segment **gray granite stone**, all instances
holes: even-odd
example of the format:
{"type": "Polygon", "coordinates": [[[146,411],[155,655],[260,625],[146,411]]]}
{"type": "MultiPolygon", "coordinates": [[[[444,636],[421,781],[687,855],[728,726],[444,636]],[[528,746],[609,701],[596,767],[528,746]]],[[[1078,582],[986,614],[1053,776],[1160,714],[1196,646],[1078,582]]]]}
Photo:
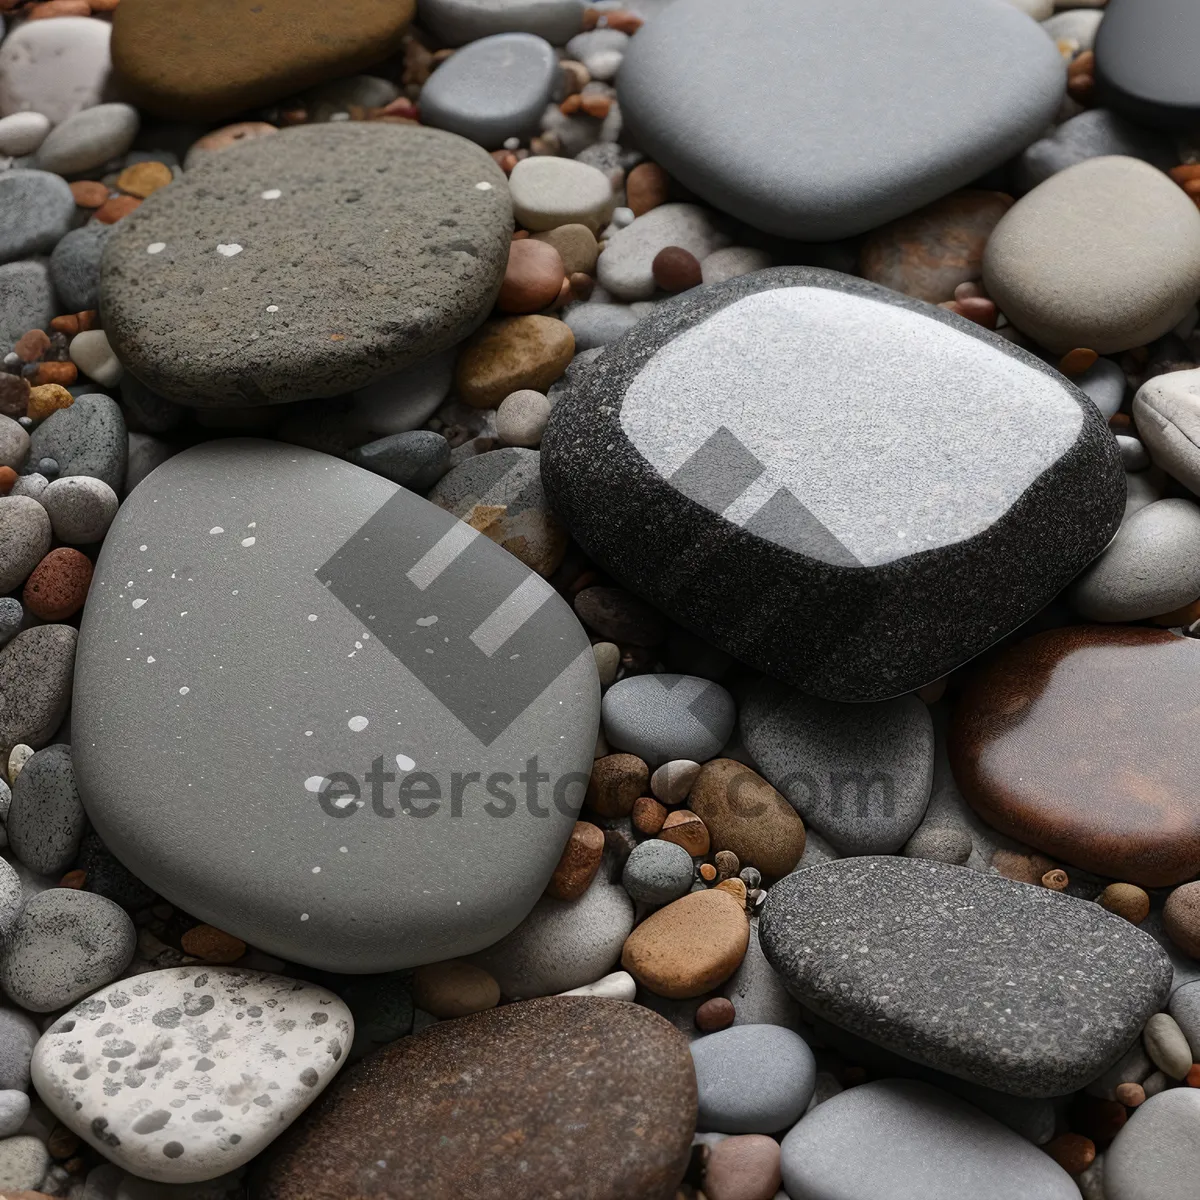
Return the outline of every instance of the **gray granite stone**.
{"type": "Polygon", "coordinates": [[[46,171],[15,169],[0,173],[0,264],[42,253],[48,253],[68,230],[75,216],[76,206],[69,187],[60,176],[46,171]]]}
{"type": "Polygon", "coordinates": [[[815,1108],[782,1140],[782,1179],[788,1196],[816,1200],[847,1200],[851,1197],[919,1197],[925,1200],[1015,1200],[1078,1200],[1079,1192],[1070,1176],[1049,1157],[1024,1139],[958,1097],[919,1081],[884,1079],[848,1089],[815,1108]]]}
{"type": "Polygon", "coordinates": [[[50,549],[52,533],[49,516],[38,501],[27,496],[13,496],[0,497],[0,592],[11,592],[20,586],[50,549]]]}
{"type": "Polygon", "coordinates": [[[7,833],[13,853],[29,869],[44,875],[61,876],[74,862],[86,826],[86,817],[76,788],[69,746],[56,744],[37,751],[26,763],[13,786],[12,802],[7,820],[7,833]]]}
{"type": "Polygon", "coordinates": [[[637,755],[654,768],[666,762],[682,759],[703,763],[717,755],[730,736],[737,715],[733,699],[725,688],[709,680],[693,676],[670,674],[649,674],[634,676],[617,682],[606,691],[602,703],[602,719],[605,736],[612,748],[637,755]]]}
{"type": "Polygon", "coordinates": [[[77,637],[76,629],[65,625],[51,624],[25,629],[0,650],[0,756],[5,761],[14,744],[25,744],[37,749],[47,744],[61,723],[70,702],[77,637]]]}
{"type": "Polygon", "coordinates": [[[692,858],[686,849],[675,843],[656,838],[650,838],[636,846],[626,860],[622,875],[622,884],[625,890],[635,901],[652,905],[664,905],[688,893],[693,883],[694,869],[692,858]]]}
{"type": "Polygon", "coordinates": [[[122,486],[126,470],[128,446],[126,425],[119,404],[106,394],[95,393],[79,396],[72,405],[54,412],[39,425],[32,434],[28,464],[35,465],[43,458],[52,458],[59,464],[58,477],[78,475],[101,479],[116,491],[122,486]]]}
{"type": "Polygon", "coordinates": [[[18,918],[25,899],[21,881],[16,871],[6,859],[0,859],[0,939],[8,938],[18,918]]]}
{"type": "Polygon", "coordinates": [[[24,1091],[30,1087],[30,1062],[34,1048],[40,1036],[39,1028],[28,1014],[13,1008],[0,1007],[0,1087],[24,1091]]]}
{"type": "Polygon", "coordinates": [[[528,33],[502,33],[472,41],[439,66],[422,87],[418,101],[422,123],[465,137],[489,150],[499,149],[508,138],[515,137],[523,141],[539,131],[541,116],[558,82],[559,70],[553,47],[544,39],[528,33]]]}
{"type": "Polygon", "coordinates": [[[41,258],[8,263],[0,267],[0,358],[8,353],[19,338],[31,329],[46,329],[58,310],[47,263],[41,258]]]}
{"type": "Polygon", "coordinates": [[[1010,6],[971,0],[922,0],[897,7],[877,0],[851,0],[831,6],[816,0],[771,0],[733,9],[722,0],[684,0],[669,7],[632,40],[617,83],[623,120],[641,148],[698,196],[769,233],[820,242],[863,232],[946,195],[1018,153],[1050,123],[1062,99],[1065,81],[1062,61],[1052,41],[1027,17],[1010,6]],[[803,80],[803,86],[780,87],[783,79],[803,80]]]}
{"type": "Polygon", "coordinates": [[[848,276],[813,268],[773,268],[694,290],[662,303],[601,354],[556,403],[541,445],[543,482],[555,510],[590,557],[625,585],[722,650],[810,693],[841,701],[882,700],[946,675],[1045,606],[1112,538],[1124,504],[1123,475],[1114,439],[1092,404],[1052,368],[956,315],[848,276]]]}
{"type": "Polygon", "coordinates": [[[31,1106],[30,1098],[25,1092],[13,1090],[0,1091],[0,1137],[6,1138],[17,1134],[28,1118],[31,1106]]]}
{"type": "Polygon", "coordinates": [[[94,221],[72,231],[59,241],[50,257],[50,270],[55,289],[66,311],[72,313],[97,309],[99,304],[101,258],[106,244],[117,225],[94,221]]]}
{"type": "Polygon", "coordinates": [[[418,18],[421,25],[446,44],[456,46],[499,33],[522,32],[539,36],[556,46],[564,44],[582,28],[582,7],[578,0],[418,0],[418,18]]]}
{"type": "Polygon", "coordinates": [[[783,794],[804,819],[843,854],[893,853],[902,847],[920,823],[929,801],[934,763],[934,730],[927,706],[912,694],[876,704],[842,704],[807,696],[775,681],[762,679],[745,691],[738,722],[745,745],[766,778],[783,794]]]}
{"type": "Polygon", "coordinates": [[[1136,1038],[1147,1018],[1164,1005],[1171,983],[1170,963],[1156,944],[1133,925],[1087,901],[957,867],[904,858],[868,857],[839,860],[791,875],[770,890],[759,926],[765,955],[801,1002],[829,1021],[916,1062],[1017,1096],[1054,1096],[1079,1088],[1116,1061],[1136,1038]]]}
{"type": "Polygon", "coordinates": [[[350,461],[411,490],[424,492],[439,480],[447,471],[450,458],[450,447],[445,437],[438,433],[427,430],[415,430],[410,432],[393,434],[358,447],[349,456],[350,461]]]}
{"type": "Polygon", "coordinates": [[[23,607],[20,600],[10,596],[0,598],[0,647],[8,643],[20,630],[25,616],[23,607]]]}
{"type": "Polygon", "coordinates": [[[1106,1200],[1190,1200],[1195,1196],[1197,1178],[1200,1174],[1200,1090],[1179,1086],[1151,1097],[1134,1111],[1105,1154],[1104,1189],[1106,1200]]]}
{"type": "Polygon", "coordinates": [[[72,743],[78,786],[92,823],[109,848],[143,881],[180,908],[272,954],[332,970],[384,971],[471,953],[512,931],[539,897],[574,826],[594,748],[600,704],[593,657],[582,627],[556,593],[488,539],[406,490],[340,460],[277,443],[232,439],[197,446],[170,459],[123,504],[101,550],[81,631],[72,743]],[[182,785],[193,798],[166,823],[151,817],[182,785]],[[276,836],[277,815],[286,811],[288,836],[276,836]],[[238,795],[233,807],[214,799],[238,795]]]}
{"type": "Polygon", "coordinates": [[[0,1140],[0,1187],[19,1191],[38,1188],[50,1164],[50,1155],[45,1143],[36,1136],[26,1134],[0,1140]]]}
{"type": "Polygon", "coordinates": [[[122,363],[156,393],[195,406],[257,405],[335,395],[369,384],[460,341],[483,321],[493,305],[506,267],[512,219],[505,175],[482,149],[441,130],[367,122],[340,122],[298,127],[229,148],[159,192],[117,226],[104,251],[102,285],[105,332],[122,363]]]}
{"type": "Polygon", "coordinates": [[[1183,1032],[1192,1050],[1193,1061],[1200,1061],[1200,981],[1193,981],[1175,989],[1170,999],[1169,1010],[1183,1032]]]}

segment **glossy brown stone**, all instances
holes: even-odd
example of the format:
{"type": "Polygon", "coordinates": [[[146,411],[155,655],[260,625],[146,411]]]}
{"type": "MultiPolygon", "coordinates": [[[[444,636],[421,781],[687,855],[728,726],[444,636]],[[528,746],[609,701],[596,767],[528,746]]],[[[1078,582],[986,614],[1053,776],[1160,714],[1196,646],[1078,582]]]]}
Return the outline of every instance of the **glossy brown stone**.
{"type": "Polygon", "coordinates": [[[949,746],[954,775],[966,799],[990,825],[1067,864],[1147,887],[1167,886],[1192,878],[1200,871],[1200,743],[1194,735],[1200,716],[1200,643],[1160,629],[1090,626],[1045,631],[1006,650],[977,672],[958,701],[949,746]]]}
{"type": "Polygon", "coordinates": [[[604,833],[599,827],[587,821],[577,821],[556,868],[546,888],[546,894],[556,899],[567,901],[577,900],[586,892],[602,861],[605,843],[604,833]]]}

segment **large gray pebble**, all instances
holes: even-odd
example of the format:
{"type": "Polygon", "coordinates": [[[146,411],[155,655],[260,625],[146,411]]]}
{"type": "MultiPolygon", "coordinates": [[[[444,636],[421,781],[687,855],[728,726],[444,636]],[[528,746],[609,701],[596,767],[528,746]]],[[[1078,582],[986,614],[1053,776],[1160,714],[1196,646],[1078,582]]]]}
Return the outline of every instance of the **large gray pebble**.
{"type": "Polygon", "coordinates": [[[736,709],[731,694],[717,683],[699,677],[673,674],[648,674],[626,678],[609,688],[602,701],[602,718],[605,735],[611,747],[637,755],[653,767],[672,760],[684,759],[702,763],[716,756],[728,740],[736,717],[736,709]]]}
{"type": "Polygon", "coordinates": [[[106,898],[88,892],[67,888],[54,888],[36,895],[27,904],[0,958],[0,985],[11,999],[31,1012],[50,1012],[68,1006],[116,979],[132,960],[137,936],[131,919],[122,908],[106,898]]]}
{"type": "Polygon", "coordinates": [[[0,357],[7,353],[22,335],[32,329],[45,329],[57,311],[50,274],[45,259],[32,259],[8,263],[0,267],[0,357]]]}
{"type": "Polygon", "coordinates": [[[49,515],[37,501],[25,496],[0,497],[0,592],[7,593],[19,587],[50,549],[52,531],[49,515]]]}
{"type": "Polygon", "coordinates": [[[503,995],[511,999],[527,999],[556,994],[594,982],[613,969],[634,923],[634,904],[621,884],[610,884],[603,866],[581,899],[569,902],[543,896],[514,931],[487,949],[471,957],[471,961],[488,970],[499,983],[503,995]]]}
{"type": "Polygon", "coordinates": [[[7,938],[15,925],[25,901],[21,880],[13,866],[5,859],[0,859],[0,941],[7,938]]]}
{"type": "Polygon", "coordinates": [[[56,291],[66,309],[72,313],[96,309],[99,303],[100,263],[105,245],[115,226],[97,221],[93,221],[65,235],[54,249],[50,259],[50,271],[56,291]]]}
{"type": "Polygon", "coordinates": [[[19,468],[27,455],[29,446],[29,436],[25,429],[16,421],[9,417],[0,415],[0,464],[15,469],[19,468]]]}
{"type": "Polygon", "coordinates": [[[782,684],[765,679],[748,689],[740,714],[740,728],[746,746],[763,774],[802,816],[841,853],[857,855],[893,853],[900,849],[919,825],[929,801],[933,777],[934,735],[928,708],[913,694],[878,703],[846,704],[806,696],[782,684]]]}
{"type": "Polygon", "coordinates": [[[1106,419],[1110,418],[1120,410],[1124,397],[1126,386],[1126,379],[1124,373],[1118,364],[1111,359],[1099,357],[1094,364],[1074,380],[1075,384],[1086,393],[1106,419]]]}
{"type": "Polygon", "coordinates": [[[1106,1200],[1194,1200],[1200,1175],[1200,1090],[1184,1086],[1167,1090],[1151,1097],[1135,1110],[1105,1154],[1104,1191],[1106,1200]]]}
{"type": "Polygon", "coordinates": [[[119,506],[119,500],[114,488],[101,479],[80,475],[73,475],[51,481],[40,499],[49,516],[55,536],[67,545],[80,545],[100,542],[114,519],[119,506]]]}
{"type": "Polygon", "coordinates": [[[16,857],[31,870],[49,876],[62,875],[75,860],[86,824],[86,816],[76,787],[69,746],[59,744],[47,747],[35,753],[26,763],[14,785],[7,827],[9,842],[16,857]]]}
{"type": "Polygon", "coordinates": [[[359,447],[348,456],[350,461],[411,490],[423,492],[433,486],[447,471],[450,458],[450,447],[445,437],[438,433],[427,430],[414,430],[409,432],[393,434],[359,447]]]}
{"type": "Polygon", "coordinates": [[[30,1087],[30,1066],[33,1050],[40,1036],[39,1028],[28,1014],[13,1008],[0,1007],[0,1088],[25,1091],[30,1087]]]}
{"type": "Polygon", "coordinates": [[[655,838],[646,840],[635,847],[626,861],[622,878],[624,888],[634,900],[653,905],[664,905],[684,895],[690,890],[694,877],[693,859],[683,847],[671,842],[655,838]]]}
{"type": "Polygon", "coordinates": [[[44,171],[18,169],[0,173],[0,264],[51,250],[71,226],[76,210],[74,198],[66,182],[58,175],[44,171]]]}
{"type": "Polygon", "coordinates": [[[1140,620],[1172,611],[1200,597],[1200,507],[1187,499],[1173,498],[1152,503],[1134,513],[1122,525],[1109,547],[1077,579],[1070,592],[1071,603],[1082,615],[1096,621],[1125,621],[1140,620]]]}
{"type": "Polygon", "coordinates": [[[637,323],[639,318],[631,306],[624,304],[600,303],[574,304],[564,315],[563,319],[574,335],[577,352],[601,347],[616,339],[637,323]]]}
{"type": "Polygon", "coordinates": [[[26,629],[0,650],[0,753],[6,758],[14,744],[26,744],[37,750],[48,742],[60,725],[70,700],[77,636],[75,627],[57,624],[49,624],[26,629]]]}
{"type": "Polygon", "coordinates": [[[37,168],[63,175],[74,175],[90,171],[126,153],[131,147],[139,129],[139,116],[136,109],[125,103],[108,103],[94,106],[77,112],[55,127],[41,144],[34,161],[37,168]]]}
{"type": "Polygon", "coordinates": [[[50,1164],[50,1156],[45,1144],[38,1138],[29,1134],[0,1139],[0,1189],[31,1190],[38,1188],[50,1164]]]}
{"type": "Polygon", "coordinates": [[[1175,1020],[1187,1039],[1193,1055],[1193,1061],[1200,1061],[1200,981],[1195,981],[1176,988],[1171,997],[1169,1005],[1170,1014],[1175,1020]]]}
{"type": "Polygon", "coordinates": [[[1054,1160],[1017,1134],[960,1099],[922,1082],[887,1078],[849,1089],[815,1107],[783,1140],[781,1165],[785,1190],[790,1197],[810,1200],[884,1200],[1039,1200],[1079,1200],[1079,1192],[1070,1177],[1054,1160]]]}
{"type": "Polygon", "coordinates": [[[59,476],[83,475],[101,479],[116,491],[124,481],[127,458],[127,430],[120,408],[110,396],[99,393],[90,393],[78,397],[72,405],[54,412],[36,428],[31,438],[29,462],[34,464],[45,457],[53,458],[59,465],[59,476]]]}
{"type": "Polygon", "coordinates": [[[583,15],[580,0],[418,0],[419,23],[447,45],[456,46],[499,33],[522,32],[539,35],[555,46],[564,44],[582,28],[583,15]]]}
{"type": "Polygon", "coordinates": [[[816,1063],[807,1043],[795,1032],[772,1024],[735,1026],[696,1040],[691,1046],[699,1097],[698,1128],[732,1134],[772,1134],[788,1128],[803,1114],[815,1087],[816,1063]]]}
{"type": "Polygon", "coordinates": [[[29,1115],[31,1104],[28,1094],[23,1091],[13,1090],[2,1090],[0,1094],[0,1138],[6,1138],[15,1135],[20,1129],[29,1115]]]}
{"type": "Polygon", "coordinates": [[[628,301],[649,299],[656,289],[652,268],[654,257],[667,246],[678,246],[688,251],[701,261],[714,251],[729,244],[729,238],[719,231],[709,210],[691,204],[669,203],[656,207],[621,230],[611,233],[604,250],[598,259],[597,276],[600,284],[617,298],[628,301]]]}
{"type": "Polygon", "coordinates": [[[1154,463],[1194,492],[1200,493],[1200,368],[1155,376],[1142,385],[1134,397],[1132,411],[1138,432],[1154,463]]]}

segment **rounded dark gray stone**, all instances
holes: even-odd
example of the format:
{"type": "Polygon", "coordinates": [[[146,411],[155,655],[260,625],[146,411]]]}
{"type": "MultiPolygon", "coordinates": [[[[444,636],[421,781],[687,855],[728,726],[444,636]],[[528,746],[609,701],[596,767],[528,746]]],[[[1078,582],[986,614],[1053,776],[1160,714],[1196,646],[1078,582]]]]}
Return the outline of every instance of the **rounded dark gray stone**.
{"type": "Polygon", "coordinates": [[[50,272],[57,293],[67,311],[72,313],[97,309],[99,304],[101,259],[105,245],[117,225],[94,221],[72,231],[59,241],[50,257],[50,272]]]}
{"type": "Polygon", "coordinates": [[[0,264],[52,250],[59,239],[70,229],[76,210],[74,198],[65,180],[60,175],[38,170],[13,169],[0,173],[0,264]]]}
{"type": "Polygon", "coordinates": [[[86,874],[85,886],[87,890],[105,897],[132,913],[147,907],[156,901],[156,893],[133,875],[107,848],[94,830],[88,830],[83,837],[73,866],[86,874]]]}
{"type": "Polygon", "coordinates": [[[450,457],[450,447],[445,437],[438,433],[427,430],[414,430],[387,436],[359,447],[349,454],[350,461],[411,490],[423,492],[434,485],[446,472],[450,457]]]}
{"type": "Polygon", "coordinates": [[[1064,94],[1065,72],[1054,42],[1014,6],[984,0],[914,0],[899,6],[880,0],[766,0],[731,7],[725,0],[676,0],[632,39],[618,78],[618,96],[624,122],[639,146],[696,195],[763,230],[795,239],[821,241],[855,235],[924,205],[970,182],[1020,151],[1050,124],[1064,94]]]}
{"type": "Polygon", "coordinates": [[[606,738],[612,748],[637,755],[653,768],[664,762],[681,759],[702,763],[716,756],[728,740],[737,716],[733,698],[723,686],[701,677],[673,674],[647,674],[628,678],[616,683],[605,692],[602,704],[602,719],[606,738]]]}
{"type": "Polygon", "coordinates": [[[8,642],[19,632],[24,619],[24,610],[20,600],[10,596],[0,597],[0,647],[8,642]]]}
{"type": "Polygon", "coordinates": [[[298,127],[224,150],[159,192],[116,226],[104,253],[101,298],[108,338],[124,365],[161,396],[195,406],[258,405],[337,395],[363,386],[459,342],[479,325],[491,310],[506,268],[513,217],[504,173],[480,147],[436,129],[365,122],[341,122],[298,127]]]}
{"type": "Polygon", "coordinates": [[[57,308],[49,270],[43,258],[8,263],[0,267],[0,359],[9,352],[17,340],[27,332],[34,329],[45,329],[56,314],[57,308]]]}
{"type": "Polygon", "coordinates": [[[7,860],[0,858],[0,939],[7,938],[14,927],[24,903],[24,895],[20,877],[7,860]]]}
{"type": "Polygon", "coordinates": [[[637,845],[630,854],[623,869],[622,882],[625,889],[635,901],[655,905],[663,905],[681,897],[690,890],[694,877],[693,861],[686,849],[675,843],[651,837],[637,845]]]}
{"type": "Polygon", "coordinates": [[[25,1013],[8,1007],[0,1007],[0,1088],[26,1091],[30,1084],[30,1064],[34,1047],[39,1039],[40,1031],[32,1019],[25,1013]]]}
{"type": "Polygon", "coordinates": [[[13,853],[26,867],[42,875],[61,876],[72,864],[78,851],[86,823],[86,817],[76,787],[69,746],[56,744],[36,752],[26,763],[13,786],[12,801],[7,821],[7,833],[13,853]]]}
{"type": "Polygon", "coordinates": [[[20,743],[37,749],[47,744],[61,723],[71,698],[77,631],[66,624],[37,625],[20,633],[0,650],[0,760],[5,761],[13,746],[20,743]]]}
{"type": "Polygon", "coordinates": [[[956,315],[851,277],[815,268],[785,266],[699,288],[660,304],[625,336],[608,345],[554,407],[541,447],[542,475],[551,504],[587,553],[620,581],[694,632],[743,661],[815,694],[842,701],[880,700],[907,692],[947,673],[1038,612],[1107,544],[1119,523],[1125,500],[1124,477],[1113,437],[1085,395],[1043,362],[956,315]]]}
{"type": "Polygon", "coordinates": [[[27,464],[37,465],[45,458],[53,459],[58,465],[57,477],[88,476],[101,479],[116,491],[122,487],[127,464],[128,445],[126,425],[119,404],[105,393],[80,395],[70,406],[53,412],[32,433],[27,464]]]}
{"type": "Polygon", "coordinates": [[[1139,1034],[1148,1017],[1164,1006],[1172,981],[1171,963],[1153,938],[1091,902],[963,868],[908,858],[872,856],[826,862],[789,876],[770,889],[758,929],[763,950],[794,996],[819,1016],[900,1055],[973,1082],[1021,1096],[1056,1096],[1081,1088],[1119,1058],[1139,1034]]]}

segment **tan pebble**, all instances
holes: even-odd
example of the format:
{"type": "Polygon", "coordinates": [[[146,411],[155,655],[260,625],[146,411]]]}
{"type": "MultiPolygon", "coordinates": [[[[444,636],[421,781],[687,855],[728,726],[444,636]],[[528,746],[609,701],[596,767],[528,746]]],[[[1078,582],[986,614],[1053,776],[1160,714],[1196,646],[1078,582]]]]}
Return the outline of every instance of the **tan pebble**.
{"type": "Polygon", "coordinates": [[[549,400],[543,393],[528,388],[510,394],[501,402],[496,414],[496,430],[500,439],[505,445],[535,448],[539,446],[550,416],[551,406],[549,400]]]}
{"type": "Polygon", "coordinates": [[[99,208],[109,197],[109,188],[101,182],[88,180],[82,180],[69,184],[72,194],[78,207],[93,209],[99,208]]]}
{"type": "Polygon", "coordinates": [[[631,754],[617,752],[594,762],[586,796],[586,805],[601,816],[611,818],[629,816],[636,800],[646,792],[649,784],[649,768],[643,760],[631,754]]]}
{"type": "Polygon", "coordinates": [[[636,216],[640,216],[665,203],[668,199],[670,182],[669,177],[663,168],[653,162],[644,162],[634,167],[628,174],[626,181],[626,204],[636,216]]]}
{"type": "Polygon", "coordinates": [[[36,421],[43,420],[57,410],[71,406],[75,399],[65,387],[58,384],[50,383],[33,387],[29,392],[27,406],[27,416],[36,421]]]}
{"type": "Polygon", "coordinates": [[[656,836],[661,830],[668,814],[666,808],[656,800],[647,796],[640,796],[634,803],[631,815],[634,828],[639,832],[650,837],[656,836]]]}
{"type": "Polygon", "coordinates": [[[560,378],[574,355],[575,341],[570,329],[563,321],[540,315],[524,315],[489,322],[467,342],[459,357],[456,373],[456,382],[460,398],[476,408],[494,408],[510,393],[527,388],[545,392],[560,378]]]}
{"type": "Polygon", "coordinates": [[[558,900],[573,901],[583,895],[592,881],[601,864],[605,845],[604,832],[594,824],[584,821],[577,821],[574,827],[546,889],[546,894],[558,900]]]}
{"type": "Polygon", "coordinates": [[[780,1144],[773,1138],[763,1134],[743,1134],[726,1138],[710,1147],[703,1183],[705,1200],[774,1200],[782,1185],[780,1144]]]}
{"type": "Polygon", "coordinates": [[[91,7],[87,0],[46,0],[46,2],[38,4],[27,10],[25,15],[28,20],[48,19],[62,17],[89,17],[91,13],[91,7]]]}
{"type": "Polygon", "coordinates": [[[1115,1099],[1127,1107],[1139,1107],[1146,1099],[1146,1094],[1142,1085],[1134,1082],[1127,1082],[1118,1085],[1114,1090],[1115,1099]]]}
{"type": "Polygon", "coordinates": [[[1200,958],[1200,880],[1177,887],[1167,897],[1162,914],[1165,931],[1172,941],[1187,954],[1194,958],[1200,958]]]}
{"type": "Polygon", "coordinates": [[[500,987],[492,975],[481,967],[462,960],[454,959],[417,967],[413,976],[413,1002],[416,1007],[442,1020],[456,1019],[496,1007],[500,999],[500,987]]]}
{"type": "Polygon", "coordinates": [[[673,806],[683,804],[687,799],[691,789],[701,770],[700,764],[690,760],[680,759],[664,763],[657,768],[651,777],[651,792],[666,805],[673,806]]]}
{"type": "Polygon", "coordinates": [[[594,273],[599,252],[596,237],[586,225],[574,223],[559,226],[550,230],[532,234],[533,240],[550,245],[559,252],[566,275],[585,274],[590,276],[594,273]]]}
{"type": "Polygon", "coordinates": [[[1143,1044],[1147,1054],[1156,1067],[1172,1079],[1183,1080],[1194,1065],[1190,1046],[1181,1028],[1172,1016],[1160,1011],[1149,1018],[1143,1030],[1143,1044]]]}
{"type": "Polygon", "coordinates": [[[594,290],[595,282],[591,276],[582,272],[576,272],[569,276],[568,281],[573,296],[581,301],[586,301],[591,295],[594,290]]]}
{"type": "Polygon", "coordinates": [[[144,199],[172,182],[174,177],[170,167],[159,161],[146,161],[134,164],[124,169],[117,178],[116,185],[118,189],[133,196],[144,199]]]}
{"type": "Polygon", "coordinates": [[[716,889],[726,892],[735,898],[740,904],[745,905],[748,893],[745,883],[740,878],[732,877],[721,881],[716,885],[716,889]]]}
{"type": "Polygon", "coordinates": [[[619,648],[614,642],[604,641],[596,643],[592,647],[597,669],[600,684],[602,688],[606,688],[614,682],[620,667],[621,653],[619,648]]]}
{"type": "Polygon", "coordinates": [[[710,833],[701,818],[694,813],[680,810],[668,815],[658,836],[660,839],[680,845],[694,857],[701,857],[709,853],[710,845],[710,833]]]}
{"type": "Polygon", "coordinates": [[[1149,914],[1151,904],[1149,895],[1141,888],[1132,884],[1119,882],[1108,885],[1096,900],[1101,906],[1135,924],[1140,924],[1149,914]]]}
{"type": "Polygon", "coordinates": [[[8,780],[10,784],[14,784],[25,764],[34,753],[32,747],[22,743],[17,743],[10,752],[7,767],[8,780]]]}
{"type": "Polygon", "coordinates": [[[562,260],[555,247],[530,238],[510,243],[508,264],[497,302],[498,308],[503,312],[515,314],[536,312],[552,303],[559,294],[566,277],[562,260]]]}
{"type": "Polygon", "coordinates": [[[184,952],[203,961],[214,964],[230,964],[236,962],[245,955],[247,948],[246,943],[235,936],[210,925],[202,924],[189,930],[182,936],[181,943],[184,952]]]}
{"type": "Polygon", "coordinates": [[[219,151],[238,144],[278,133],[278,128],[271,124],[259,121],[237,122],[224,126],[207,134],[196,141],[189,150],[189,157],[194,151],[207,152],[219,151]]]}

